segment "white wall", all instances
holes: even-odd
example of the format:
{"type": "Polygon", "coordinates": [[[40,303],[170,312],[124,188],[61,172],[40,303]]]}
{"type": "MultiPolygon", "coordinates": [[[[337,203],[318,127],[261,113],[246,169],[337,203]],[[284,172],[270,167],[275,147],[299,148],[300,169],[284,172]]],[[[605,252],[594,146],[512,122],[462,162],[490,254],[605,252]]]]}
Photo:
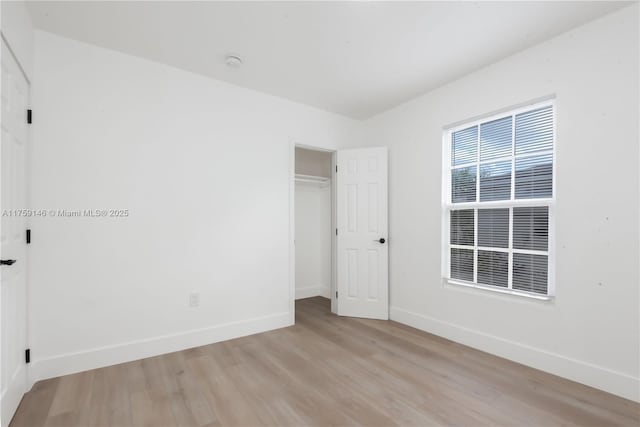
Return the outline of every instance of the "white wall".
{"type": "Polygon", "coordinates": [[[354,128],[354,121],[166,66],[37,31],[36,35],[32,177],[33,208],[39,209],[129,209],[128,218],[32,218],[33,242],[31,246],[30,325],[34,380],[194,346],[291,324],[292,320],[289,268],[289,196],[294,142],[329,148],[345,145],[354,128]],[[188,307],[189,292],[200,292],[200,308],[188,307]]]}
{"type": "Polygon", "coordinates": [[[33,46],[34,28],[25,1],[1,1],[0,4],[1,25],[0,29],[3,37],[8,43],[19,64],[29,80],[32,78],[33,66],[33,46]]]}
{"type": "Polygon", "coordinates": [[[33,127],[33,208],[129,208],[131,215],[125,219],[34,218],[31,251],[30,326],[35,378],[57,375],[290,324],[288,264],[290,141],[335,149],[359,142],[390,147],[390,276],[392,318],[473,346],[631,398],[639,399],[638,182],[638,11],[635,5],[495,64],[368,121],[359,123],[140,59],[37,32],[33,94],[36,121],[33,127]],[[440,276],[441,154],[442,126],[555,93],[558,113],[557,298],[550,304],[467,289],[443,286],[440,276]],[[201,308],[187,308],[188,292],[201,292],[201,308]]]}
{"type": "Polygon", "coordinates": [[[390,258],[391,318],[457,341],[636,400],[640,399],[639,390],[640,337],[638,193],[639,146],[638,113],[639,74],[638,9],[636,4],[476,72],[365,122],[365,144],[390,146],[390,258]],[[441,181],[442,131],[446,125],[552,94],[557,95],[557,297],[550,303],[443,285],[441,278],[441,181]]]}
{"type": "Polygon", "coordinates": [[[329,298],[331,285],[331,185],[320,186],[316,184],[302,183],[296,183],[295,194],[295,243],[296,261],[295,265],[296,299],[318,296],[329,298]]]}

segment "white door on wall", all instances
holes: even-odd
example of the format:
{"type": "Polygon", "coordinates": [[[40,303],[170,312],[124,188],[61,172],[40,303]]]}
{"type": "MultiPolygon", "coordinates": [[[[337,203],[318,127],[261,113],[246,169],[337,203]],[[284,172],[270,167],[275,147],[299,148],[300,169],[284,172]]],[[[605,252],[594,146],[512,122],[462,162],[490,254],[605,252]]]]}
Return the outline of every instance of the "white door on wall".
{"type": "Polygon", "coordinates": [[[387,147],[378,147],[338,151],[336,181],[337,192],[336,203],[337,246],[336,255],[338,315],[379,319],[388,319],[388,235],[387,190],[387,147]]]}
{"type": "Polygon", "coordinates": [[[0,304],[1,340],[0,366],[1,399],[0,418],[2,426],[8,425],[26,389],[26,367],[25,363],[26,333],[26,217],[17,210],[26,208],[26,195],[27,191],[26,170],[27,142],[28,138],[27,113],[29,94],[29,85],[5,43],[2,40],[1,64],[2,68],[1,97],[2,110],[1,123],[1,198],[0,255],[2,262],[0,269],[0,304]]]}

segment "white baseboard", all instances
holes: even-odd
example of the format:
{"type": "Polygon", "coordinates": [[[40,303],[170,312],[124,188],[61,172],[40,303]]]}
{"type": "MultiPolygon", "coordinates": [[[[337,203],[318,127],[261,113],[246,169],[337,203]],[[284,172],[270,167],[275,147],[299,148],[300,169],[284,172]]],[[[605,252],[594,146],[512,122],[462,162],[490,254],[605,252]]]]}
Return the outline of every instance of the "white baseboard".
{"type": "Polygon", "coordinates": [[[25,365],[21,364],[9,380],[5,380],[5,387],[0,394],[0,425],[4,426],[8,426],[13,416],[19,405],[24,393],[28,390],[23,389],[25,386],[25,365]]]}
{"type": "Polygon", "coordinates": [[[300,299],[313,297],[317,296],[321,296],[326,298],[330,298],[330,288],[322,285],[300,288],[296,288],[295,293],[295,298],[296,300],[300,299]]]}
{"type": "Polygon", "coordinates": [[[290,313],[285,312],[262,317],[228,323],[211,327],[205,328],[110,346],[92,349],[85,351],[65,354],[45,359],[33,359],[29,371],[30,388],[36,381],[132,361],[200,346],[259,333],[292,325],[290,313]]]}
{"type": "Polygon", "coordinates": [[[547,372],[635,401],[640,401],[640,379],[632,376],[603,367],[523,344],[426,316],[396,307],[390,307],[390,319],[468,346],[547,372]]]}

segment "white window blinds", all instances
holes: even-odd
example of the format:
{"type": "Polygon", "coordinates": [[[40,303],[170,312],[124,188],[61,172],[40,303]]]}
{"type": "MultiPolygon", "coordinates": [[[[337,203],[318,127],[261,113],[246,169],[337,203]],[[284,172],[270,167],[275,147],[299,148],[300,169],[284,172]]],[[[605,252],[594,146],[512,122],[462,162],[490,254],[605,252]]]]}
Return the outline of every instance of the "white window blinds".
{"type": "Polygon", "coordinates": [[[447,178],[444,186],[446,205],[445,226],[448,230],[446,277],[455,283],[468,284],[517,293],[548,296],[553,293],[549,267],[551,254],[550,246],[554,195],[554,159],[555,139],[554,106],[551,101],[460,126],[447,132],[445,156],[449,156],[447,178]]]}

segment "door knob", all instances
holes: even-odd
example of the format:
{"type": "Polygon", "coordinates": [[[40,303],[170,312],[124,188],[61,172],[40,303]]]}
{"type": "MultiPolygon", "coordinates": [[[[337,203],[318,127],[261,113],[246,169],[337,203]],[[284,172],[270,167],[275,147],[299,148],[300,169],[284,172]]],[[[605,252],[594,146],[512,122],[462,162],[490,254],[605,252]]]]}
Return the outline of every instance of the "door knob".
{"type": "Polygon", "coordinates": [[[379,243],[384,244],[386,242],[385,238],[380,238],[378,241],[379,243]]]}
{"type": "Polygon", "coordinates": [[[8,259],[6,260],[0,260],[0,265],[9,265],[9,266],[15,263],[16,261],[17,260],[8,259]]]}

